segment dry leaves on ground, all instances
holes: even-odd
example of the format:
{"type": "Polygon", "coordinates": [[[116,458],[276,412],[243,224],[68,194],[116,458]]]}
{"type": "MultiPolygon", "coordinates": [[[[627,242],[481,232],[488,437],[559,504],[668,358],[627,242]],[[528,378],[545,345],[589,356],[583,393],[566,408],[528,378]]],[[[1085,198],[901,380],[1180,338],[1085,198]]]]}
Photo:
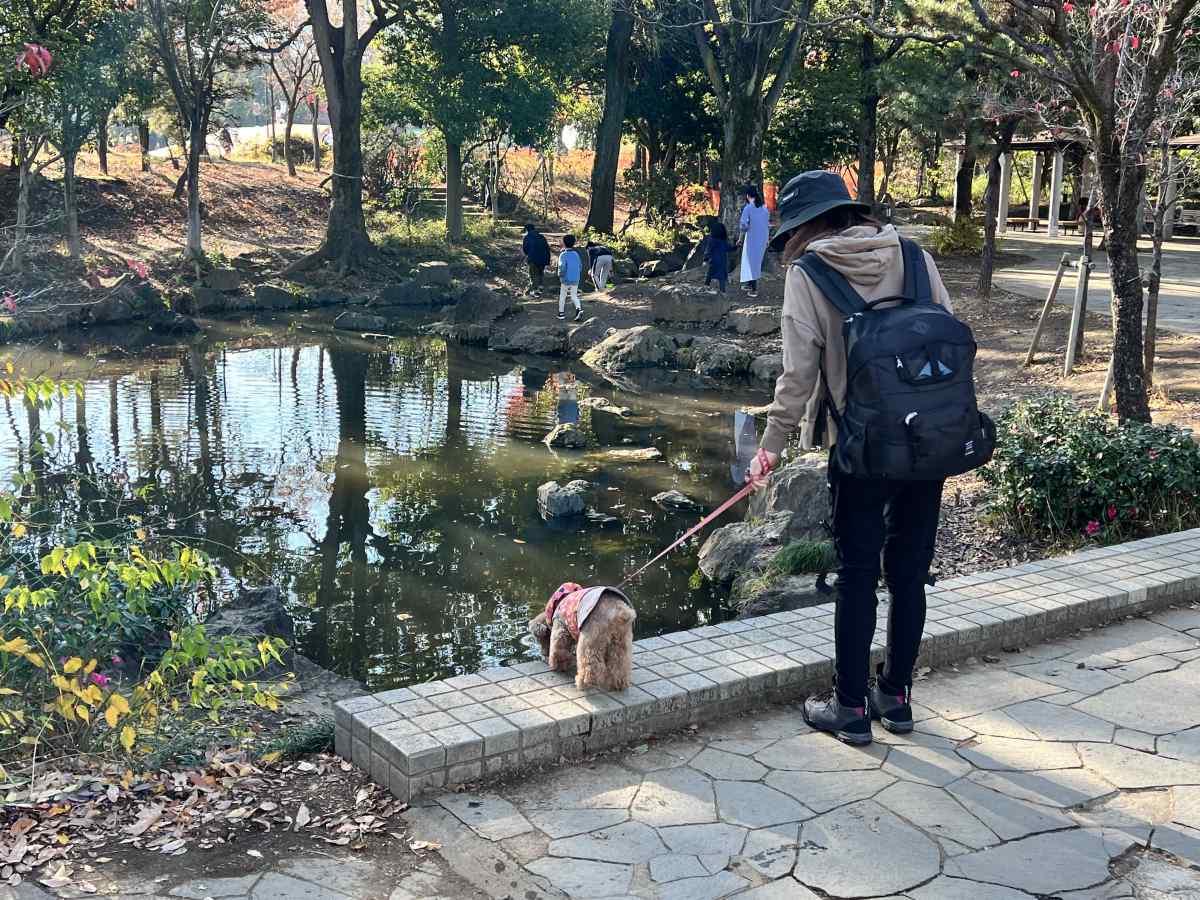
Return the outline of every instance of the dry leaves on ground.
{"type": "Polygon", "coordinates": [[[0,784],[0,883],[14,886],[32,878],[51,888],[69,886],[84,892],[94,891],[86,876],[111,858],[101,855],[105,849],[126,846],[180,856],[193,847],[207,849],[230,842],[238,835],[282,830],[305,834],[328,844],[362,850],[366,836],[394,833],[392,819],[407,808],[349,764],[327,753],[275,766],[265,766],[240,752],[210,752],[203,768],[138,774],[115,767],[84,774],[61,771],[40,772],[31,782],[0,784]]]}

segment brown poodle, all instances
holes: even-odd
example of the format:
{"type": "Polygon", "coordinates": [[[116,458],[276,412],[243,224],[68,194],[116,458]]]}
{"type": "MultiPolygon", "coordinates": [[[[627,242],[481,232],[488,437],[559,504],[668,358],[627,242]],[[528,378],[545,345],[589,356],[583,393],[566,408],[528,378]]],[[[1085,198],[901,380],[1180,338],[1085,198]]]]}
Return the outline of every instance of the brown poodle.
{"type": "Polygon", "coordinates": [[[564,583],[551,597],[545,610],[529,623],[529,630],[540,642],[543,655],[552,671],[568,672],[575,664],[577,688],[590,686],[610,690],[626,690],[631,680],[633,630],[636,613],[625,595],[619,589],[608,587],[584,588],[574,583],[564,583]]]}

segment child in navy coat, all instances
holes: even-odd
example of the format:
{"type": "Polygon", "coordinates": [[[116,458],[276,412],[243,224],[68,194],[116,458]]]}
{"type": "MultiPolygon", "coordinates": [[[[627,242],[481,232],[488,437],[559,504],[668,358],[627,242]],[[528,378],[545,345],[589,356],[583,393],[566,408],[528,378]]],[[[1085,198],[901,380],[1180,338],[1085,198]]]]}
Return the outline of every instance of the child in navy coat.
{"type": "MultiPolygon", "coordinates": [[[[719,286],[720,293],[725,293],[728,277],[728,256],[731,249],[728,239],[727,230],[723,223],[716,221],[711,224],[705,254],[708,265],[705,286],[710,286],[712,281],[716,280],[719,286]]],[[[711,292],[716,294],[716,289],[711,292]]]]}

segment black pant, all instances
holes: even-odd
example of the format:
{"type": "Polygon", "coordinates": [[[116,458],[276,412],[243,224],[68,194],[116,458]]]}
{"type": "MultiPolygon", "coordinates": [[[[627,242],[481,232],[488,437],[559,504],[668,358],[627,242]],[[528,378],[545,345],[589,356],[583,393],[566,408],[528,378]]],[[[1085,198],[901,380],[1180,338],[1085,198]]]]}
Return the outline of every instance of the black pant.
{"type": "Polygon", "coordinates": [[[837,693],[843,705],[862,707],[867,693],[870,649],[876,626],[877,589],[882,559],[884,578],[891,596],[887,630],[887,649],[883,675],[888,685],[895,690],[910,686],[926,618],[925,587],[935,548],[943,481],[890,481],[858,478],[842,473],[831,463],[829,472],[833,501],[833,531],[840,562],[838,575],[835,627],[837,693]]]}
{"type": "Polygon", "coordinates": [[[544,277],[545,265],[539,264],[532,262],[528,262],[528,270],[531,290],[542,290],[544,283],[544,277]]]}

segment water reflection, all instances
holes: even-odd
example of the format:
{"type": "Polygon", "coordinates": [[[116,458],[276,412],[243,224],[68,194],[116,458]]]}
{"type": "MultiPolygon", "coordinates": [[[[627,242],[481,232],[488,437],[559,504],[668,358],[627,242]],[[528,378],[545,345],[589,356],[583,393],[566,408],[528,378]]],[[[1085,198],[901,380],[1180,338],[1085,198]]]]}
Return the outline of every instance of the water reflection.
{"type": "MultiPolygon", "coordinates": [[[[0,458],[9,471],[83,472],[99,482],[150,488],[136,510],[114,503],[89,480],[61,478],[41,515],[65,534],[84,516],[121,525],[130,512],[139,513],[213,554],[226,589],[274,581],[287,592],[296,615],[301,651],[322,665],[362,679],[378,690],[535,655],[523,625],[559,581],[617,581],[695,521],[692,517],[658,510],[648,498],[673,486],[709,505],[727,496],[733,396],[690,393],[684,381],[614,398],[638,414],[629,421],[578,402],[591,394],[612,394],[586,370],[573,375],[419,336],[374,344],[324,331],[260,325],[219,334],[189,346],[150,348],[120,360],[18,350],[25,370],[82,379],[85,390],[46,413],[6,404],[7,429],[0,428],[0,458]],[[596,483],[596,508],[621,519],[620,528],[551,527],[536,514],[536,485],[577,476],[596,483]],[[556,422],[574,422],[602,446],[655,445],[667,463],[613,465],[600,456],[550,451],[540,441],[556,422]],[[60,438],[44,457],[30,453],[29,435],[56,425],[60,438]]],[[[707,622],[721,613],[713,597],[687,588],[696,561],[694,547],[680,550],[634,587],[641,635],[707,622]]]]}

